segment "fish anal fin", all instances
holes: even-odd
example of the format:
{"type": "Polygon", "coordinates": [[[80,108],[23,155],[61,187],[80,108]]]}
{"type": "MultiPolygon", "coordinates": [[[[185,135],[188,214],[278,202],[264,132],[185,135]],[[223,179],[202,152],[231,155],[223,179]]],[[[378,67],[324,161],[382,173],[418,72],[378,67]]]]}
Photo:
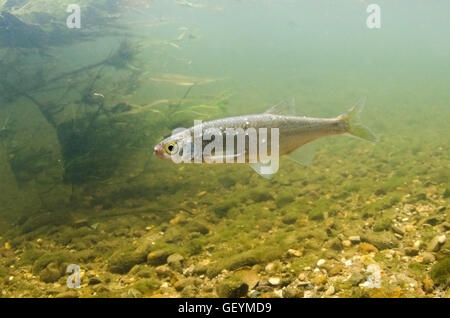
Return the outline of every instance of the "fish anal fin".
{"type": "Polygon", "coordinates": [[[288,154],[288,158],[306,167],[308,167],[312,164],[315,154],[317,147],[317,142],[312,142],[307,144],[306,144],[299,148],[288,154]]]}
{"type": "Polygon", "coordinates": [[[270,167],[270,163],[269,165],[261,163],[251,163],[250,166],[254,171],[264,178],[270,180],[276,172],[271,171],[270,167]]]}

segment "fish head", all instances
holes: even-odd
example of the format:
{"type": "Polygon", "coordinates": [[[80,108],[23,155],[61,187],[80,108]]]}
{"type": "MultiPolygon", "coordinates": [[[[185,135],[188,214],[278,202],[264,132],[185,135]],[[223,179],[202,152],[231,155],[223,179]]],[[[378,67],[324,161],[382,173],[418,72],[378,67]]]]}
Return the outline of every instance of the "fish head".
{"type": "Polygon", "coordinates": [[[186,149],[185,145],[188,145],[190,149],[191,140],[191,136],[188,130],[183,129],[183,130],[179,132],[175,132],[170,136],[166,138],[159,143],[154,147],[154,154],[158,157],[162,159],[175,161],[183,156],[183,149],[186,149]]]}

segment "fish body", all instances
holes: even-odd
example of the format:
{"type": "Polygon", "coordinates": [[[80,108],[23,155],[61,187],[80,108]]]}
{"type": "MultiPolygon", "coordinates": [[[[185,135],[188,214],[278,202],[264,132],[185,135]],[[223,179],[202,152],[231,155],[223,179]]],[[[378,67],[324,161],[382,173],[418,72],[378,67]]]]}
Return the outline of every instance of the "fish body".
{"type": "Polygon", "coordinates": [[[249,141],[253,136],[258,142],[257,147],[265,147],[267,156],[275,155],[279,156],[290,155],[295,159],[297,151],[307,144],[321,138],[334,135],[349,134],[375,143],[376,137],[368,129],[360,124],[359,115],[366,100],[362,100],[346,113],[334,118],[314,118],[302,116],[285,115],[275,106],[265,113],[261,114],[231,117],[214,120],[196,125],[186,130],[180,130],[162,141],[154,147],[154,153],[164,159],[173,159],[175,155],[183,156],[187,148],[192,156],[186,162],[207,163],[249,163],[259,174],[261,166],[259,162],[262,158],[261,151],[259,148],[255,157],[251,157],[253,144],[249,141]],[[245,140],[244,147],[239,147],[239,143],[235,140],[242,136],[245,140]],[[205,155],[208,146],[211,151],[205,155]],[[215,142],[215,147],[211,147],[211,142],[215,142]],[[239,162],[238,158],[244,159],[239,162]]]}

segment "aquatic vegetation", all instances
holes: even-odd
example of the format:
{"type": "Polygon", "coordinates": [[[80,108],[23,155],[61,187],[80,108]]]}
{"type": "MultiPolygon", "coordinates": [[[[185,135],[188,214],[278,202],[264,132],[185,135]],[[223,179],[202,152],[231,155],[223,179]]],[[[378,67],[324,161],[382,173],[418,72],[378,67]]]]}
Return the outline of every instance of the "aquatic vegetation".
{"type": "Polygon", "coordinates": [[[448,257],[447,257],[436,263],[432,268],[430,273],[431,277],[436,283],[441,284],[448,285],[450,282],[450,258],[448,257]]]}

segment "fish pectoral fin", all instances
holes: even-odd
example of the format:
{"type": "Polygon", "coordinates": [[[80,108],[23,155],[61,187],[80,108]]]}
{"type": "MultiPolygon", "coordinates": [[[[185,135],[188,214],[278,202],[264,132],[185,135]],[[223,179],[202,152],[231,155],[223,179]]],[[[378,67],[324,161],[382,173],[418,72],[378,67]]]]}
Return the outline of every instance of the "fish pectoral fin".
{"type": "Polygon", "coordinates": [[[288,155],[287,157],[292,160],[306,167],[308,167],[312,164],[315,154],[317,147],[317,142],[313,142],[305,145],[297,149],[288,155]]]}
{"type": "Polygon", "coordinates": [[[295,101],[294,97],[290,99],[288,99],[281,101],[277,104],[273,106],[264,113],[266,114],[280,115],[287,116],[296,116],[295,101]]]}
{"type": "Polygon", "coordinates": [[[277,171],[273,171],[270,163],[266,164],[262,163],[254,163],[250,164],[250,166],[254,171],[264,178],[270,180],[276,172],[277,171]]]}

